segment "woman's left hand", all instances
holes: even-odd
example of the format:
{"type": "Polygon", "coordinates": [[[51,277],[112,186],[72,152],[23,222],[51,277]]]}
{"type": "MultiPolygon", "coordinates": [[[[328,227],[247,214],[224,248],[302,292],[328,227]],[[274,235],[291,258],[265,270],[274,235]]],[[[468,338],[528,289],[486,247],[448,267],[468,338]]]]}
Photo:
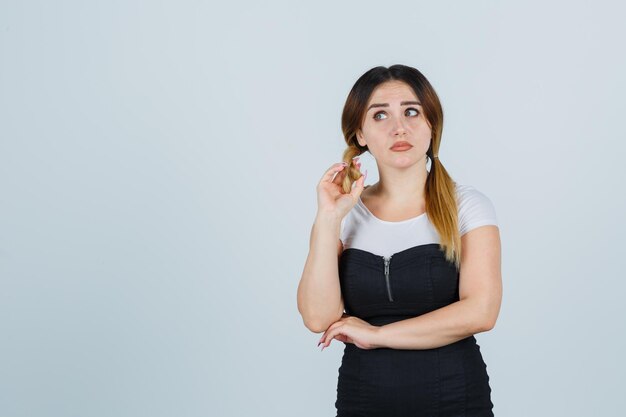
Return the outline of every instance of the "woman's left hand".
{"type": "Polygon", "coordinates": [[[332,324],[324,333],[319,341],[318,346],[323,344],[321,350],[330,345],[332,339],[336,339],[345,343],[352,343],[362,349],[374,349],[380,347],[377,343],[378,332],[380,328],[372,325],[363,320],[353,316],[350,316],[344,313],[341,319],[332,324]]]}

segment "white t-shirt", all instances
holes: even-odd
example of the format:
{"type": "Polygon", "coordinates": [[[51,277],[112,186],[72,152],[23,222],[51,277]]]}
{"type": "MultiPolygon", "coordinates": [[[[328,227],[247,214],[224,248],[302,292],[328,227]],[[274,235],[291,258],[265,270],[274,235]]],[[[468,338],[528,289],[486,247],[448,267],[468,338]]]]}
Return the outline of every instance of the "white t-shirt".
{"type": "MultiPolygon", "coordinates": [[[[440,237],[434,226],[428,218],[426,213],[403,221],[393,222],[381,220],[373,215],[360,199],[347,215],[342,219],[340,236],[344,249],[357,248],[385,257],[414,246],[433,243],[440,243],[440,237]]],[[[462,235],[475,228],[485,225],[498,225],[494,206],[489,198],[473,186],[457,184],[456,188],[458,199],[458,215],[459,231],[462,235]]]]}

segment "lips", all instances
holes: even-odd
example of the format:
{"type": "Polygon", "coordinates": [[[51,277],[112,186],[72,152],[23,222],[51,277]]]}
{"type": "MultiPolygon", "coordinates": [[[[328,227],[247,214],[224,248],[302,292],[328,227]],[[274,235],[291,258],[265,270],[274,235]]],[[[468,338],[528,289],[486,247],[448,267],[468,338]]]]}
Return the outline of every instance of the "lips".
{"type": "Polygon", "coordinates": [[[406,150],[411,148],[413,146],[408,143],[409,142],[403,141],[401,141],[394,143],[394,145],[389,149],[394,150],[406,150]]]}

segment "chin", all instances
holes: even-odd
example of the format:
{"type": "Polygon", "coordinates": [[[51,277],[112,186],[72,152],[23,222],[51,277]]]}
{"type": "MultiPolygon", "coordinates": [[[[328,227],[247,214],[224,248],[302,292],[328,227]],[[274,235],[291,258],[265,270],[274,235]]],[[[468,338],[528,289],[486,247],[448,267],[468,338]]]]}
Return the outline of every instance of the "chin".
{"type": "Polygon", "coordinates": [[[414,156],[401,154],[397,156],[391,161],[391,165],[396,167],[401,168],[409,167],[419,162],[419,159],[416,159],[414,156]]]}

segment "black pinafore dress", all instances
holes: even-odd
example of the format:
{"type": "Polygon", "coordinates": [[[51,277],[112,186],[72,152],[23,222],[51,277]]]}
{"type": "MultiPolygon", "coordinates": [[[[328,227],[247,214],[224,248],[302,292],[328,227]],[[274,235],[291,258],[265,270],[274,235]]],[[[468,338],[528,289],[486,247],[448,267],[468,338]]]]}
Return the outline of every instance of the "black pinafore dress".
{"type": "MultiPolygon", "coordinates": [[[[363,350],[351,343],[346,343],[338,375],[336,407],[338,417],[354,416],[471,417],[493,416],[489,378],[479,347],[474,336],[466,338],[442,347],[419,350],[405,350],[385,348],[363,350]]],[[[376,327],[430,312],[459,300],[459,272],[455,265],[447,260],[437,243],[415,246],[385,257],[357,248],[346,248],[339,258],[339,276],[346,314],[363,319],[376,327]]]]}

